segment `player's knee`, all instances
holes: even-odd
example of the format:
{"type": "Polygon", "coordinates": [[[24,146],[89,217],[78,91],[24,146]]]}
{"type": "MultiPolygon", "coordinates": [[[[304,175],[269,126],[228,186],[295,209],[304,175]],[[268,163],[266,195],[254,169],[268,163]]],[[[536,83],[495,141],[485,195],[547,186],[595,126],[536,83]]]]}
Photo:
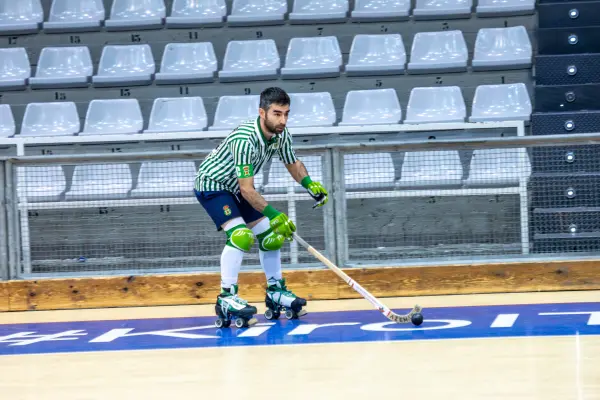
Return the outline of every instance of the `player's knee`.
{"type": "Polygon", "coordinates": [[[262,235],[258,236],[260,250],[265,251],[275,251],[281,249],[281,248],[285,242],[285,237],[272,231],[269,228],[269,231],[262,235]]]}
{"type": "Polygon", "coordinates": [[[254,243],[254,236],[253,232],[249,229],[245,227],[239,227],[231,232],[227,244],[240,250],[246,252],[250,251],[254,243]]]}

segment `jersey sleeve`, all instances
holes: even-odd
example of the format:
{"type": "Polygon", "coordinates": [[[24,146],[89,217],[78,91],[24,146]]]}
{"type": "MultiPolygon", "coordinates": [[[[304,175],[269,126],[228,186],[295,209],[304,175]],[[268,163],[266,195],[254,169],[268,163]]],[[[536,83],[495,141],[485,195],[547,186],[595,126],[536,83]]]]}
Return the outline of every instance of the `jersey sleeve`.
{"type": "Polygon", "coordinates": [[[284,164],[293,164],[298,160],[294,151],[292,141],[292,137],[286,129],[281,145],[279,149],[279,156],[281,160],[284,164]]]}
{"type": "Polygon", "coordinates": [[[233,158],[236,174],[238,178],[248,178],[254,176],[253,153],[254,149],[249,140],[242,138],[234,139],[228,142],[228,146],[233,158]]]}

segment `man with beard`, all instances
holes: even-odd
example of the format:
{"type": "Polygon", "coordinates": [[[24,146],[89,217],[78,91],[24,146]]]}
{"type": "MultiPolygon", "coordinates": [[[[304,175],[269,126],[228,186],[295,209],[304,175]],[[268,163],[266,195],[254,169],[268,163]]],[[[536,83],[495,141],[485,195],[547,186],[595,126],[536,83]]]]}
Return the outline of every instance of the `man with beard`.
{"type": "Polygon", "coordinates": [[[280,249],[286,241],[292,240],[292,234],[297,229],[289,217],[272,206],[254,189],[254,177],[276,152],[294,180],[301,184],[317,202],[317,207],[327,203],[328,193],[321,183],[312,181],[303,163],[297,159],[292,144],[292,138],[286,127],[290,109],[290,98],[284,90],[276,87],[264,89],[260,96],[259,116],[241,124],[228,135],[217,148],[208,155],[199,168],[195,183],[195,195],[215,223],[217,230],[223,230],[228,236],[221,257],[221,292],[214,307],[218,317],[216,325],[228,327],[232,319],[236,319],[236,325],[247,326],[257,321],[252,317],[258,311],[238,295],[238,276],[245,251],[250,251],[256,238],[258,242],[260,261],[267,278],[266,298],[267,318],[278,318],[282,310],[286,310],[286,317],[296,318],[307,313],[301,308],[306,305],[306,300],[297,296],[288,289],[282,275],[280,249]]]}

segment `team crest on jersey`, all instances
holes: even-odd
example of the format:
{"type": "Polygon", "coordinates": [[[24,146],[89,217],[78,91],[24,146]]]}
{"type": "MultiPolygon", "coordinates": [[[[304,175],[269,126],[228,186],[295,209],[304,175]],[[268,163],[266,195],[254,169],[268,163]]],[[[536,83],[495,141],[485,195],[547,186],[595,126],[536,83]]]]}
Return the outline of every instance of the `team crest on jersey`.
{"type": "Polygon", "coordinates": [[[223,207],[224,215],[228,216],[231,215],[232,212],[229,206],[227,205],[226,205],[223,207]]]}

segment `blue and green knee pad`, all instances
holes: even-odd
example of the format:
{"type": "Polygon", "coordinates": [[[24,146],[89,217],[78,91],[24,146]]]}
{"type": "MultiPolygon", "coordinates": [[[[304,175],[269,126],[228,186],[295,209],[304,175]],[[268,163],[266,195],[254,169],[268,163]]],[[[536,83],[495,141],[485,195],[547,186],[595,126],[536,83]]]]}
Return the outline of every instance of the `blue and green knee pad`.
{"type": "MultiPolygon", "coordinates": [[[[228,238],[226,245],[240,250],[246,252],[250,251],[255,241],[254,233],[243,224],[241,224],[232,228],[226,232],[228,238]]],[[[285,236],[275,233],[270,227],[268,230],[256,236],[259,243],[259,249],[263,251],[275,251],[280,249],[285,242],[285,236]]]]}

